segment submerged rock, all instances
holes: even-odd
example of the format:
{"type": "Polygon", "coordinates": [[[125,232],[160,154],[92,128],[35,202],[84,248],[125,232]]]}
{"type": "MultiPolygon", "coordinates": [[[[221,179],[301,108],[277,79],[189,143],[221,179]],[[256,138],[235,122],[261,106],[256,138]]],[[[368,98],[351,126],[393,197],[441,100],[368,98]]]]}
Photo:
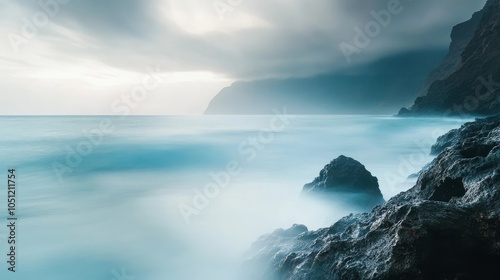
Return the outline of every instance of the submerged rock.
{"type": "Polygon", "coordinates": [[[304,194],[316,194],[320,196],[332,196],[333,199],[364,209],[367,211],[371,210],[374,206],[379,205],[385,202],[379,188],[378,179],[371,174],[361,163],[351,158],[345,156],[341,156],[328,164],[320,172],[319,176],[312,182],[304,186],[303,191],[304,194]]]}
{"type": "Polygon", "coordinates": [[[427,169],[423,171],[414,187],[396,196],[382,206],[377,206],[371,213],[355,214],[345,217],[330,227],[314,231],[305,231],[305,227],[295,225],[293,230],[276,232],[262,236],[253,244],[244,266],[246,279],[289,279],[298,280],[361,279],[499,279],[500,269],[500,115],[471,123],[440,138],[436,146],[442,151],[427,169]],[[288,231],[294,234],[281,234],[288,231]]]}

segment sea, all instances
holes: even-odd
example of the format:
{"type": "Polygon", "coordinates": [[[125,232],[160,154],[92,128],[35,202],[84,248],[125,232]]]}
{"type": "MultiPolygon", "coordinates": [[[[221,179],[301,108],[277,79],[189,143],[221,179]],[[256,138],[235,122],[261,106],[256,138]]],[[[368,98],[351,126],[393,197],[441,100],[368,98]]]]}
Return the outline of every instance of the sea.
{"type": "Polygon", "coordinates": [[[412,187],[417,178],[416,174],[433,159],[429,151],[438,137],[468,121],[464,119],[422,118],[399,118],[391,116],[284,115],[278,114],[265,116],[0,116],[0,191],[0,279],[15,280],[237,280],[248,249],[258,237],[279,228],[288,228],[295,224],[304,224],[311,230],[330,226],[350,211],[327,202],[308,199],[301,195],[302,187],[313,180],[324,166],[342,154],[360,161],[378,180],[385,200],[412,187]]]}

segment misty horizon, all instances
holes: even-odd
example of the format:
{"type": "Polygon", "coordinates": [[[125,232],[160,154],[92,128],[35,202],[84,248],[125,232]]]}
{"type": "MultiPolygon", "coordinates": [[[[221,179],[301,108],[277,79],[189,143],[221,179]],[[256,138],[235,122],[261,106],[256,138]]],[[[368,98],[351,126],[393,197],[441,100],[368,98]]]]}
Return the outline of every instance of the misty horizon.
{"type": "MultiPolygon", "coordinates": [[[[298,1],[278,2],[240,1],[228,3],[224,1],[176,1],[160,0],[136,1],[108,1],[102,2],[70,0],[48,0],[35,3],[3,1],[0,32],[6,35],[0,45],[2,66],[0,70],[3,88],[2,103],[8,102],[9,106],[0,107],[0,115],[120,115],[127,111],[132,115],[202,115],[214,97],[235,82],[308,77],[344,72],[355,76],[368,70],[373,63],[395,55],[426,50],[436,50],[442,53],[442,57],[436,57],[430,65],[437,65],[448,50],[450,41],[449,34],[453,26],[470,18],[471,13],[480,9],[485,1],[462,1],[460,5],[453,1],[372,1],[368,3],[361,1],[338,2],[322,1],[312,4],[298,1]]],[[[418,93],[413,90],[412,98],[418,93]]]]}

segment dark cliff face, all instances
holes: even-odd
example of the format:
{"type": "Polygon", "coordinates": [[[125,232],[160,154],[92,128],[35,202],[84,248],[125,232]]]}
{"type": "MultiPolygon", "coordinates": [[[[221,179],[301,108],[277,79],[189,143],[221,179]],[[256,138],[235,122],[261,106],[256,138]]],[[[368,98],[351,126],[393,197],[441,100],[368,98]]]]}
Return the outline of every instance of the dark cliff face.
{"type": "MultiPolygon", "coordinates": [[[[399,115],[442,115],[446,116],[491,115],[500,113],[500,0],[490,0],[482,11],[474,15],[473,19],[466,24],[457,26],[454,32],[464,31],[464,42],[467,38],[468,29],[479,19],[474,35],[461,54],[459,63],[449,63],[449,69],[457,69],[452,73],[442,71],[443,78],[434,81],[429,87],[427,95],[417,98],[414,104],[409,110],[403,108],[399,115]]],[[[459,42],[456,47],[451,49],[450,56],[457,57],[454,53],[460,51],[459,42]]]]}
{"type": "Polygon", "coordinates": [[[465,49],[472,39],[482,18],[484,13],[484,10],[474,13],[471,19],[455,26],[452,31],[451,36],[451,44],[447,55],[441,64],[431,72],[421,92],[421,95],[425,95],[434,82],[447,78],[459,68],[462,62],[462,54],[465,49]]]}
{"type": "Polygon", "coordinates": [[[333,196],[334,200],[343,200],[344,203],[369,212],[374,206],[379,205],[385,202],[379,188],[378,179],[371,174],[361,163],[349,157],[341,156],[329,163],[311,183],[305,185],[303,189],[304,194],[323,196],[333,196]]]}
{"type": "Polygon", "coordinates": [[[497,279],[500,274],[500,191],[500,115],[466,124],[461,128],[441,137],[434,149],[441,154],[421,173],[415,187],[394,197],[382,206],[378,206],[370,213],[351,215],[340,220],[331,227],[310,232],[303,226],[296,225],[290,230],[279,230],[261,237],[253,244],[243,268],[246,279],[301,279],[305,280],[358,279],[497,279]]]}
{"type": "Polygon", "coordinates": [[[273,114],[273,109],[280,109],[286,106],[289,114],[376,114],[383,113],[390,114],[413,100],[426,78],[430,70],[438,64],[446,54],[446,50],[425,50],[393,55],[365,65],[327,74],[301,78],[277,79],[237,82],[221,91],[210,103],[204,114],[273,114]]]}

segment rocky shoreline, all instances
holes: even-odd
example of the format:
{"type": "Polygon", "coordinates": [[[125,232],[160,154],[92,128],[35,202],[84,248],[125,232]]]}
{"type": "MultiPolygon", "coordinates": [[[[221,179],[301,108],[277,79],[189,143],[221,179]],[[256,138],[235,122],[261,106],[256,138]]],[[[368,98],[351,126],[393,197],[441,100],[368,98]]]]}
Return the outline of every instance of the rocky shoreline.
{"type": "Polygon", "coordinates": [[[500,115],[464,124],[460,129],[454,130],[439,138],[431,152],[439,154],[427,168],[422,171],[414,187],[394,197],[382,206],[376,206],[370,213],[354,214],[343,218],[330,227],[310,232],[304,225],[295,225],[287,230],[281,229],[261,237],[251,247],[243,267],[244,279],[291,279],[295,280],[336,279],[498,279],[500,272],[500,199],[500,115]]]}

